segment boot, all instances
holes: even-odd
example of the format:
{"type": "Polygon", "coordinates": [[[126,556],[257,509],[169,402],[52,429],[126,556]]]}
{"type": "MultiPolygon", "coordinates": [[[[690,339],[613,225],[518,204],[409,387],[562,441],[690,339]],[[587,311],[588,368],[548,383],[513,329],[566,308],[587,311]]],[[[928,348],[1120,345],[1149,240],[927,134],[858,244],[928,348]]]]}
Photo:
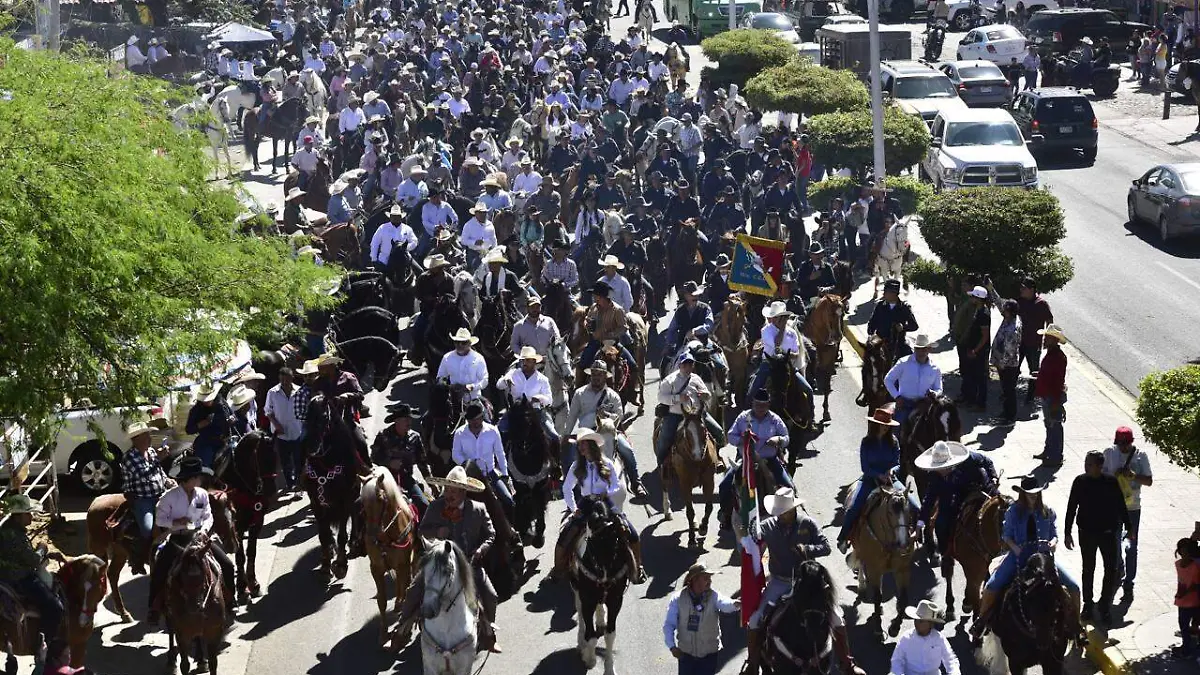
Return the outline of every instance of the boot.
{"type": "Polygon", "coordinates": [[[494,622],[488,617],[486,612],[481,612],[479,620],[479,637],[476,651],[485,651],[498,654],[504,652],[498,642],[498,638],[494,622]]]}
{"type": "Polygon", "coordinates": [[[357,505],[354,513],[351,517],[351,530],[349,539],[348,556],[351,560],[365,556],[365,545],[363,541],[363,526],[362,522],[363,518],[361,504],[357,505]]]}
{"type": "Polygon", "coordinates": [[[634,569],[634,573],[631,579],[634,584],[642,584],[647,580],[647,576],[643,566],[640,541],[631,540],[629,544],[629,550],[632,558],[634,569]]]}
{"type": "Polygon", "coordinates": [[[741,675],[759,675],[761,654],[762,638],[761,629],[751,629],[747,631],[747,656],[746,661],[741,671],[741,675]]]}
{"type": "Polygon", "coordinates": [[[996,599],[997,594],[989,590],[985,587],[982,591],[975,621],[971,627],[970,632],[973,645],[977,646],[981,640],[983,632],[988,628],[991,612],[996,599]]]}
{"type": "Polygon", "coordinates": [[[850,651],[848,641],[848,636],[844,626],[834,630],[832,633],[832,646],[835,654],[839,660],[840,670],[843,675],[865,675],[864,671],[858,668],[850,651]]]}

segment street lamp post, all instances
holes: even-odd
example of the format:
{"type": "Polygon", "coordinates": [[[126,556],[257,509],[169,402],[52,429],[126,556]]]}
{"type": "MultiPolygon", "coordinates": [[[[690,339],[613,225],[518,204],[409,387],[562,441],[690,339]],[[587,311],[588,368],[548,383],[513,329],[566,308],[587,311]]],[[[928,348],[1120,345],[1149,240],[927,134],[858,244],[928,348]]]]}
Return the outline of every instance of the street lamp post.
{"type": "Polygon", "coordinates": [[[881,54],[879,28],[879,0],[868,0],[869,40],[869,56],[871,61],[870,78],[871,107],[872,113],[874,175],[875,187],[880,190],[884,189],[885,169],[884,138],[884,113],[881,84],[880,60],[881,54]]]}
{"type": "Polygon", "coordinates": [[[736,0],[728,0],[728,13],[729,17],[728,22],[728,27],[731,31],[736,29],[736,0]]]}

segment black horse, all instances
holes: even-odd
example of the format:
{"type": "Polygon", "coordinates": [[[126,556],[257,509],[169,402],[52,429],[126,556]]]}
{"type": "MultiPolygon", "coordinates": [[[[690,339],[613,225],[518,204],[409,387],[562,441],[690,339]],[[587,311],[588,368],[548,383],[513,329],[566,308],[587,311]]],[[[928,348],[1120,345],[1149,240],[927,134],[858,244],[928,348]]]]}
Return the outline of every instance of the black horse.
{"type": "Polygon", "coordinates": [[[543,314],[551,318],[557,326],[561,335],[569,336],[573,328],[572,323],[575,311],[579,306],[569,291],[560,280],[554,280],[545,286],[542,302],[543,306],[543,314]]]}
{"type": "Polygon", "coordinates": [[[1027,669],[1040,665],[1045,675],[1061,675],[1064,671],[1063,662],[1070,638],[1079,633],[1078,614],[1071,609],[1073,604],[1062,584],[1052,555],[1047,552],[1039,552],[1030,556],[1013,582],[1004,591],[992,616],[991,628],[1008,660],[1008,670],[1015,675],[1024,675],[1027,669]]]}
{"type": "Polygon", "coordinates": [[[336,343],[337,352],[343,355],[349,364],[351,369],[361,381],[370,385],[377,391],[383,392],[390,382],[399,372],[404,354],[393,341],[373,335],[367,335],[336,343]]]}
{"type": "Polygon", "coordinates": [[[488,393],[493,403],[497,403],[495,384],[502,375],[507,372],[512,358],[511,341],[512,329],[518,319],[511,294],[505,289],[494,295],[481,296],[480,313],[474,332],[479,339],[478,350],[486,362],[489,374],[488,393]]]}
{"type": "Polygon", "coordinates": [[[666,264],[667,256],[667,248],[661,232],[655,232],[646,242],[647,261],[656,261],[657,264],[650,264],[644,272],[644,277],[646,281],[652,288],[657,290],[656,304],[654,308],[655,317],[661,317],[665,312],[665,301],[669,291],[669,281],[666,264]]]}
{"type": "Polygon", "coordinates": [[[291,153],[296,149],[296,140],[309,112],[301,98],[292,98],[280,104],[266,119],[259,127],[258,131],[261,138],[272,138],[272,173],[278,170],[279,144],[283,145],[285,169],[291,153]]]}
{"type": "Polygon", "coordinates": [[[584,551],[573,562],[570,574],[570,584],[576,595],[577,620],[582,627],[580,650],[585,666],[589,669],[596,665],[596,646],[602,633],[605,639],[605,657],[607,669],[611,672],[618,618],[631,575],[635,573],[631,556],[628,552],[628,534],[621,519],[603,499],[582,499],[579,504],[586,529],[584,551]]]}
{"type": "Polygon", "coordinates": [[[255,430],[241,438],[218,478],[225,484],[225,490],[234,506],[234,526],[239,542],[234,548],[236,552],[236,566],[241,602],[248,603],[248,597],[260,595],[261,589],[256,577],[255,568],[257,544],[264,522],[265,515],[272,510],[277,498],[276,467],[279,459],[274,440],[261,430],[255,430]]]}
{"type": "Polygon", "coordinates": [[[439,297],[430,311],[430,315],[424,335],[412,335],[413,349],[409,359],[416,364],[425,363],[430,376],[437,374],[443,356],[454,349],[450,336],[460,328],[469,328],[469,322],[453,295],[446,294],[439,297]]]}
{"type": "Polygon", "coordinates": [[[545,513],[551,497],[550,482],[555,454],[539,422],[539,413],[527,400],[522,399],[509,407],[505,447],[509,460],[509,470],[514,483],[516,508],[513,525],[523,542],[539,549],[543,546],[546,526],[545,513]]]}
{"type": "Polygon", "coordinates": [[[348,418],[345,402],[318,393],[310,399],[305,424],[304,448],[306,459],[302,481],[307,492],[317,525],[322,554],[321,571],[327,578],[343,579],[347,572],[348,523],[354,511],[360,485],[357,476],[367,453],[365,439],[348,418]],[[335,539],[333,529],[339,530],[335,539]]]}
{"type": "Polygon", "coordinates": [[[431,381],[428,400],[429,408],[422,418],[421,423],[422,436],[430,468],[435,476],[444,477],[454,465],[451,453],[454,432],[460,424],[465,407],[465,399],[462,393],[454,389],[446,378],[431,381]]]}
{"type": "Polygon", "coordinates": [[[362,127],[345,133],[338,136],[334,150],[334,175],[340,175],[349,170],[358,168],[361,162],[361,157],[365,150],[362,127]]]}
{"type": "Polygon", "coordinates": [[[395,344],[399,341],[399,329],[397,317],[385,308],[377,306],[365,306],[346,313],[335,319],[330,328],[330,335],[338,342],[368,336],[373,336],[385,339],[395,344]]]}
{"type": "Polygon", "coordinates": [[[779,605],[768,609],[764,622],[763,657],[764,672],[770,673],[823,674],[831,672],[833,654],[832,643],[832,619],[836,601],[836,588],[827,570],[819,562],[808,560],[801,563],[795,570],[791,592],[779,605]]]}
{"type": "Polygon", "coordinates": [[[340,291],[344,298],[340,308],[343,313],[349,313],[364,307],[387,307],[392,291],[390,282],[382,272],[374,271],[350,273],[342,282],[340,291]]]}
{"type": "Polygon", "coordinates": [[[787,468],[790,474],[795,470],[798,457],[808,444],[804,435],[811,426],[813,403],[810,397],[796,385],[794,377],[795,369],[788,354],[768,355],[764,353],[761,358],[768,360],[769,366],[766,388],[771,394],[771,409],[787,424],[791,440],[789,444],[787,468]]]}
{"type": "Polygon", "coordinates": [[[393,245],[385,271],[391,285],[392,291],[389,306],[394,314],[404,317],[409,316],[413,313],[414,303],[414,289],[416,276],[421,271],[408,247],[407,242],[398,242],[393,245]]]}

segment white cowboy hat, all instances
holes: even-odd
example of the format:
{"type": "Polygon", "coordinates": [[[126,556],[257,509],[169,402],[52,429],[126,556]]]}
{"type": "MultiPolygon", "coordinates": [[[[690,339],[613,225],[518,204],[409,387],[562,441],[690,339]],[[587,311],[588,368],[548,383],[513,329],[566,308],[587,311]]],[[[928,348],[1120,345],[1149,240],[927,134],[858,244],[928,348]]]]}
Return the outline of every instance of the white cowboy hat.
{"type": "Polygon", "coordinates": [[[329,194],[334,195],[339,194],[345,191],[348,186],[348,184],[344,181],[340,179],[331,184],[329,188],[329,194]]]}
{"type": "Polygon", "coordinates": [[[498,263],[505,264],[509,262],[508,258],[506,257],[502,248],[497,248],[492,250],[484,257],[483,262],[486,263],[498,263]]]}
{"type": "Polygon", "coordinates": [[[297,257],[302,256],[311,255],[315,256],[320,254],[320,250],[310,245],[303,247],[297,251],[297,257]]]}
{"type": "Polygon", "coordinates": [[[410,175],[421,174],[423,175],[427,173],[426,169],[421,165],[416,165],[410,169],[410,175]]]}
{"type": "Polygon", "coordinates": [[[469,329],[464,327],[458,329],[456,332],[450,335],[452,342],[467,342],[473,345],[478,343],[479,339],[471,334],[469,329]]]}
{"type": "Polygon", "coordinates": [[[511,137],[506,140],[506,146],[510,146],[515,144],[519,147],[523,145],[522,139],[515,137],[511,137]]]}
{"type": "Polygon", "coordinates": [[[339,176],[339,181],[361,180],[367,172],[363,169],[352,169],[345,172],[339,176]]]}
{"type": "Polygon", "coordinates": [[[915,339],[909,339],[910,346],[915,349],[925,349],[933,347],[933,343],[926,334],[917,334],[915,339]]]}
{"type": "Polygon", "coordinates": [[[159,43],[158,39],[156,38],[151,38],[149,45],[154,46],[158,45],[159,43]]]}
{"type": "Polygon", "coordinates": [[[543,361],[543,357],[531,346],[524,346],[520,351],[518,358],[521,360],[532,359],[538,362],[543,361]]]}
{"type": "Polygon", "coordinates": [[[12,494],[0,501],[0,514],[8,515],[10,514],[37,513],[42,510],[40,505],[25,494],[12,494]]]}
{"type": "Polygon", "coordinates": [[[238,409],[254,400],[256,395],[254,391],[243,385],[237,385],[229,393],[228,398],[231,408],[238,409]]]}
{"type": "Polygon", "coordinates": [[[427,257],[424,262],[426,269],[431,270],[450,265],[451,263],[441,254],[434,254],[427,257]]]}
{"type": "Polygon", "coordinates": [[[457,488],[466,490],[470,492],[480,492],[484,491],[485,487],[483,483],[477,479],[468,476],[464,467],[460,466],[454,466],[443,479],[435,477],[426,478],[426,482],[436,486],[457,488]]]}
{"type": "Polygon", "coordinates": [[[1062,343],[1066,343],[1068,341],[1066,336],[1061,327],[1052,323],[1047,325],[1045,329],[1040,329],[1036,332],[1040,335],[1053,337],[1062,343]]]}
{"type": "Polygon", "coordinates": [[[132,34],[127,40],[126,45],[129,46],[136,44],[139,40],[138,36],[132,34]]]}
{"type": "Polygon", "coordinates": [[[389,209],[388,214],[390,216],[403,216],[404,212],[403,208],[398,204],[395,204],[389,209]]]}
{"type": "Polygon", "coordinates": [[[297,187],[292,187],[289,191],[285,197],[285,202],[289,202],[299,198],[306,195],[308,193],[304,191],[297,187]]]}
{"type": "Polygon", "coordinates": [[[315,359],[315,365],[318,367],[329,365],[337,365],[341,364],[343,360],[335,354],[331,352],[327,352],[322,354],[315,359]]]}
{"type": "Polygon", "coordinates": [[[369,91],[363,96],[363,100],[364,104],[369,104],[378,99],[380,95],[374,91],[369,91]]]}
{"type": "Polygon", "coordinates": [[[969,452],[962,443],[951,441],[938,441],[930,448],[917,457],[913,462],[916,467],[923,470],[933,470],[950,468],[966,460],[969,456],[969,452]]]}
{"type": "Polygon", "coordinates": [[[589,440],[597,444],[598,447],[603,447],[606,442],[605,436],[594,430],[586,427],[578,427],[575,432],[577,442],[581,442],[585,440],[589,440]]]}
{"type": "Polygon", "coordinates": [[[601,267],[614,267],[618,269],[624,269],[625,265],[614,255],[606,255],[600,262],[601,267]]]}
{"type": "Polygon", "coordinates": [[[928,621],[938,623],[944,623],[944,615],[941,607],[933,601],[926,599],[922,599],[917,606],[910,606],[905,609],[905,616],[910,619],[921,621],[928,621]]]}
{"type": "Polygon", "coordinates": [[[975,286],[972,290],[968,292],[968,295],[980,299],[988,299],[988,293],[987,289],[981,286],[975,286]]]}
{"type": "Polygon", "coordinates": [[[472,130],[470,134],[472,138],[483,138],[487,133],[481,128],[477,128],[472,130]]]}
{"type": "Polygon", "coordinates": [[[312,123],[321,123],[320,117],[316,116],[317,115],[313,115],[306,118],[305,124],[312,123]]]}
{"type": "Polygon", "coordinates": [[[767,510],[770,516],[776,517],[800,507],[803,503],[803,499],[799,498],[793,489],[784,487],[779,489],[772,495],[765,497],[764,502],[764,506],[767,510]]]}
{"type": "Polygon", "coordinates": [[[763,317],[767,319],[772,319],[781,316],[790,316],[793,314],[787,309],[785,301],[775,301],[763,308],[762,313],[763,317]]]}
{"type": "Polygon", "coordinates": [[[469,166],[481,166],[481,161],[476,157],[468,157],[463,161],[462,166],[466,167],[469,166]]]}
{"type": "Polygon", "coordinates": [[[297,375],[313,375],[319,373],[316,363],[316,359],[310,359],[305,361],[300,368],[295,371],[297,375]]]}
{"type": "Polygon", "coordinates": [[[209,402],[214,400],[219,394],[219,387],[212,383],[206,383],[197,386],[193,393],[193,400],[197,402],[209,402]]]}
{"type": "Polygon", "coordinates": [[[469,213],[476,214],[482,212],[486,214],[489,210],[488,206],[482,202],[478,202],[470,209],[469,213]]]}
{"type": "Polygon", "coordinates": [[[350,60],[360,60],[365,61],[367,57],[363,52],[356,50],[348,53],[346,57],[350,60]]]}
{"type": "Polygon", "coordinates": [[[250,367],[238,372],[233,378],[229,380],[229,384],[238,384],[253,381],[261,381],[266,379],[266,376],[250,367]]]}
{"type": "Polygon", "coordinates": [[[131,440],[142,434],[147,434],[151,433],[152,429],[147,423],[140,421],[135,421],[129,425],[126,431],[128,436],[131,440]]]}

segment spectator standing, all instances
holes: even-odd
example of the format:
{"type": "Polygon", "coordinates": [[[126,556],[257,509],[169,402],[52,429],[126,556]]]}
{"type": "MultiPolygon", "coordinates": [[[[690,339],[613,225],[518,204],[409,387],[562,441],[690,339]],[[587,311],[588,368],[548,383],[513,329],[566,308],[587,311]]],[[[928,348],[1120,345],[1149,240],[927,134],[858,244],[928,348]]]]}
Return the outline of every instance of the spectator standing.
{"type": "Polygon", "coordinates": [[[1046,438],[1042,454],[1035,456],[1045,462],[1058,464],[1062,462],[1064,445],[1063,425],[1066,416],[1065,403],[1067,396],[1066,376],[1067,358],[1060,346],[1067,341],[1061,328],[1054,324],[1050,324],[1045,328],[1037,332],[1043,337],[1046,353],[1036,374],[1036,381],[1032,389],[1041,402],[1043,420],[1046,431],[1046,438]]]}
{"type": "Polygon", "coordinates": [[[1111,624],[1111,604],[1117,586],[1120,560],[1119,545],[1122,528],[1129,529],[1129,517],[1124,498],[1116,478],[1103,474],[1104,455],[1102,451],[1094,450],[1086,454],[1084,472],[1074,479],[1070,492],[1066,514],[1065,545],[1068,550],[1073,550],[1072,524],[1078,521],[1080,552],[1082,559],[1082,589],[1083,599],[1081,617],[1084,621],[1090,619],[1093,612],[1093,586],[1097,549],[1104,564],[1099,604],[1100,619],[1106,626],[1111,624]]]}
{"type": "Polygon", "coordinates": [[[667,647],[678,662],[678,675],[716,675],[720,666],[717,656],[721,646],[721,632],[718,614],[740,611],[740,603],[726,597],[711,587],[712,573],[702,562],[691,565],[684,579],[683,589],[670,600],[663,626],[664,638],[667,647]]]}
{"type": "MultiPolygon", "coordinates": [[[[1019,318],[1022,329],[1018,369],[1022,360],[1027,364],[1031,380],[1036,377],[1039,367],[1043,341],[1042,330],[1055,321],[1049,303],[1037,292],[1035,279],[1027,276],[1022,279],[1017,301],[1019,318]]],[[[1026,404],[1032,402],[1036,393],[1032,385],[1027,388],[1026,404]]]]}
{"type": "Polygon", "coordinates": [[[1200,564],[1195,559],[1200,556],[1200,548],[1195,540],[1190,538],[1183,538],[1178,541],[1175,553],[1176,557],[1177,589],[1174,600],[1178,615],[1178,626],[1182,641],[1181,645],[1172,649],[1172,654],[1178,658],[1186,658],[1191,656],[1194,645],[1194,636],[1192,632],[1192,624],[1200,614],[1200,564]]]}
{"type": "Polygon", "coordinates": [[[1022,336],[1022,325],[1018,313],[1018,303],[1014,300],[1005,300],[1002,304],[1002,321],[997,331],[992,344],[990,361],[996,368],[1001,382],[1001,424],[1010,425],[1015,423],[1017,412],[1016,388],[1021,358],[1020,351],[1022,336]]]}
{"type": "Polygon", "coordinates": [[[1129,516],[1129,524],[1127,532],[1124,556],[1123,592],[1127,599],[1132,599],[1137,570],[1137,540],[1139,533],[1141,514],[1140,489],[1153,484],[1151,466],[1146,453],[1135,446],[1132,429],[1122,426],[1117,429],[1114,438],[1114,445],[1104,451],[1105,459],[1103,473],[1116,477],[1124,497],[1129,516]]]}
{"type": "Polygon", "coordinates": [[[967,408],[980,412],[986,410],[987,386],[989,378],[987,352],[990,336],[990,313],[987,290],[980,286],[976,286],[968,292],[968,300],[972,309],[965,310],[974,314],[967,327],[963,339],[957,341],[960,360],[961,390],[960,401],[965,403],[967,408]]]}

